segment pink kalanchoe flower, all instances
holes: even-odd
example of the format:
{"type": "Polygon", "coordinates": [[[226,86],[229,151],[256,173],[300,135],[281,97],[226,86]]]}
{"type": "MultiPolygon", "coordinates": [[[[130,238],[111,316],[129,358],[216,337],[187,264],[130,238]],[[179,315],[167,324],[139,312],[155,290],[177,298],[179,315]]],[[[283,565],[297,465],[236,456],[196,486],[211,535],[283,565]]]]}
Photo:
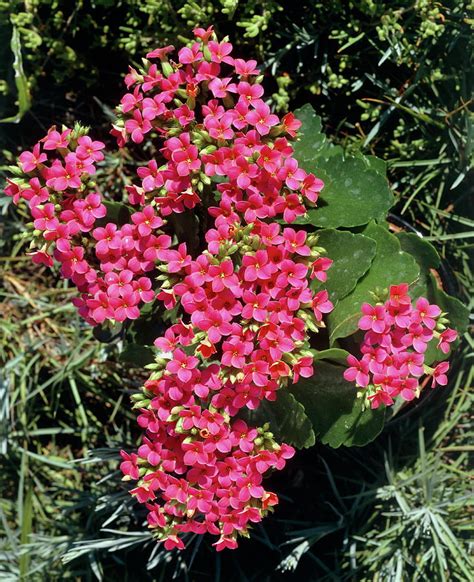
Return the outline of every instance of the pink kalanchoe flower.
{"type": "Polygon", "coordinates": [[[242,261],[242,265],[244,272],[244,280],[248,282],[253,282],[259,280],[269,280],[274,271],[273,266],[269,263],[267,251],[259,250],[253,255],[244,255],[242,261]]]}
{"type": "Polygon", "coordinates": [[[310,277],[318,280],[322,282],[327,282],[327,271],[331,266],[334,262],[332,260],[326,257],[319,257],[311,266],[311,272],[310,277]]]}
{"type": "Polygon", "coordinates": [[[434,388],[437,385],[446,386],[448,382],[448,379],[446,374],[450,366],[449,362],[442,362],[437,365],[433,371],[432,376],[432,382],[431,386],[434,388]]]}
{"type": "Polygon", "coordinates": [[[364,315],[359,321],[358,325],[360,330],[370,330],[380,334],[384,332],[387,326],[386,317],[386,310],[384,306],[380,305],[373,306],[365,302],[360,309],[364,315]]]}
{"type": "Polygon", "coordinates": [[[308,356],[303,356],[305,357],[300,358],[297,362],[293,364],[293,379],[294,383],[298,382],[300,376],[304,378],[310,378],[314,373],[313,362],[313,358],[308,356]]]}
{"type": "Polygon", "coordinates": [[[313,299],[312,304],[313,311],[315,315],[317,321],[322,321],[323,315],[329,313],[333,310],[334,306],[328,298],[328,292],[324,290],[316,293],[313,299]]]}
{"type": "Polygon", "coordinates": [[[198,38],[204,42],[202,43],[207,43],[212,36],[213,36],[214,30],[213,26],[211,25],[206,29],[205,29],[198,27],[194,29],[193,30],[193,34],[198,38]]]}
{"type": "Polygon", "coordinates": [[[301,128],[302,122],[296,118],[294,114],[290,112],[285,115],[282,119],[283,128],[291,137],[295,137],[297,132],[301,128]]]}
{"type": "Polygon", "coordinates": [[[450,350],[450,346],[449,344],[453,342],[457,339],[458,335],[456,331],[452,329],[448,328],[439,335],[439,341],[437,346],[444,354],[448,354],[450,350]]]}
{"type": "Polygon", "coordinates": [[[152,206],[144,206],[141,212],[137,212],[131,215],[131,219],[133,223],[137,225],[138,233],[143,237],[150,235],[152,231],[157,229],[163,225],[163,221],[160,217],[156,215],[155,210],[152,206]]]}
{"type": "MultiPolygon", "coordinates": [[[[50,163],[41,167],[26,189],[15,182],[9,186],[9,194],[28,203],[37,221],[42,251],[49,248],[61,265],[61,272],[77,286],[79,295],[73,302],[89,324],[137,319],[144,304],[155,300],[167,309],[179,308],[184,318],[154,342],[161,353],[151,379],[145,383],[146,394],[137,421],[145,434],[137,456],[125,456],[122,468],[126,477],[139,481],[131,493],[148,508],[148,523],[168,548],[183,548],[183,533],[216,535],[218,549],[237,546],[237,535],[246,535],[250,524],[260,522],[279,499],[263,487],[263,474],[270,469],[282,469],[294,451],[231,418],[243,407],[256,409],[263,399],[274,400],[287,381],[313,375],[312,358],[301,349],[308,340],[306,321],[313,307],[317,325],[333,306],[323,290],[315,295],[309,285],[310,274],[324,280],[329,258],[310,267],[316,252],[303,229],[282,229],[277,221],[292,222],[316,202],[323,183],[297,166],[288,137],[295,136],[300,122],[288,114],[281,123],[263,101],[263,88],[251,78],[259,73],[255,61],[234,60],[230,43],[217,41],[212,28],[196,31],[196,43],[179,51],[179,64],[168,58],[172,46],[150,52],[147,57],[163,61],[129,71],[113,134],[121,147],[130,139],[137,145],[153,134],[164,145],[160,150],[144,148],[154,156],[137,170],[138,181],[125,187],[135,211],[123,225],[96,223],[106,215],[102,195],[92,190],[91,178],[103,156],[103,144],[76,130],[59,133],[53,128],[43,142],[50,163]],[[201,225],[209,222],[205,251],[199,254],[193,240],[188,247],[159,230],[169,216],[168,228],[173,226],[175,216],[207,200],[209,179],[218,176],[218,199],[208,213],[196,212],[201,225]]],[[[189,232],[175,234],[186,239],[189,232]]]]}
{"type": "Polygon", "coordinates": [[[417,323],[423,323],[427,327],[432,330],[436,327],[436,319],[441,315],[441,309],[436,305],[430,305],[426,298],[419,298],[416,303],[416,310],[414,316],[414,321],[417,323]]]}
{"type": "Polygon", "coordinates": [[[47,156],[45,153],[41,153],[40,149],[40,145],[38,142],[34,147],[32,152],[26,151],[19,155],[19,160],[20,166],[24,173],[29,173],[37,169],[38,166],[47,160],[47,156]]]}
{"type": "Polygon", "coordinates": [[[178,59],[181,64],[191,64],[198,61],[202,58],[203,54],[200,50],[200,44],[196,42],[190,47],[184,47],[178,51],[178,59]]]}
{"type": "Polygon", "coordinates": [[[355,381],[358,386],[362,387],[366,387],[369,383],[369,367],[368,362],[363,359],[359,361],[352,355],[347,356],[347,362],[350,367],[345,370],[344,375],[345,379],[352,382],[355,381]]]}
{"type": "Polygon", "coordinates": [[[157,58],[161,60],[166,59],[168,54],[169,54],[175,50],[175,46],[169,45],[161,48],[158,48],[146,54],[146,58],[149,59],[157,58]]]}
{"type": "Polygon", "coordinates": [[[100,151],[105,148],[105,144],[100,141],[94,141],[88,136],[82,136],[78,138],[78,146],[76,150],[77,156],[82,159],[90,158],[96,162],[100,161],[104,159],[104,154],[100,151]]]}
{"type": "Polygon", "coordinates": [[[67,129],[61,133],[55,130],[54,126],[49,131],[46,137],[41,140],[44,144],[43,147],[45,150],[49,150],[64,149],[68,148],[69,142],[69,136],[72,130],[67,129]]]}
{"type": "Polygon", "coordinates": [[[176,349],[173,355],[173,359],[166,366],[167,371],[174,374],[183,382],[189,382],[193,375],[193,371],[198,364],[199,360],[193,356],[187,356],[181,349],[176,349]]]}
{"type": "Polygon", "coordinates": [[[260,71],[256,66],[258,61],[253,60],[245,61],[242,59],[234,59],[233,63],[235,68],[235,72],[239,75],[244,76],[242,77],[247,77],[251,75],[258,75],[260,71]]]}
{"type": "Polygon", "coordinates": [[[45,265],[51,268],[54,264],[53,258],[47,253],[43,251],[36,251],[32,253],[28,253],[28,256],[31,256],[33,263],[37,264],[38,265],[45,265]]]}
{"type": "Polygon", "coordinates": [[[245,116],[248,123],[255,127],[259,134],[263,136],[268,134],[273,126],[277,125],[279,120],[277,116],[270,113],[270,108],[261,100],[255,104],[253,109],[245,116]]]}
{"type": "Polygon", "coordinates": [[[398,307],[402,306],[406,307],[411,306],[411,299],[408,293],[409,288],[408,284],[401,284],[399,285],[394,285],[390,286],[390,305],[394,307],[398,307]]]}
{"type": "Polygon", "coordinates": [[[219,43],[215,41],[208,41],[208,47],[211,55],[211,59],[213,62],[220,63],[225,60],[230,64],[232,63],[233,59],[229,61],[226,57],[232,52],[232,44],[228,42],[219,43]]]}
{"type": "Polygon", "coordinates": [[[285,247],[289,252],[294,253],[306,257],[310,255],[311,251],[309,247],[305,244],[307,236],[306,232],[301,230],[297,231],[291,228],[285,228],[283,231],[283,237],[285,241],[285,247]]]}

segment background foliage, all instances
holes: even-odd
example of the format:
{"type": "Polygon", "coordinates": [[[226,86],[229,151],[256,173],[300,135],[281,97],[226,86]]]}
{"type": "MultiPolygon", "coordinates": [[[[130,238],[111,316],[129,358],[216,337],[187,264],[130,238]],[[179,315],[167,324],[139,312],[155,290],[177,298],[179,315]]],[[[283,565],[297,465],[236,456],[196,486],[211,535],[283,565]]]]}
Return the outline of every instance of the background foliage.
{"type": "MultiPolygon", "coordinates": [[[[120,345],[98,343],[70,307],[68,287],[47,270],[33,266],[24,255],[28,243],[22,235],[25,217],[2,198],[0,267],[2,310],[0,342],[0,491],[0,574],[4,580],[65,580],[69,579],[178,580],[468,580],[472,567],[468,558],[469,520],[468,458],[472,341],[468,336],[459,350],[450,389],[435,391],[390,424],[374,443],[360,449],[330,449],[321,445],[299,454],[284,475],[274,477],[272,485],[282,498],[278,511],[236,552],[216,556],[204,542],[193,542],[185,555],[169,554],[151,542],[116,470],[117,447],[134,444],[133,417],[122,404],[141,382],[143,371],[118,358],[120,345]]],[[[441,271],[446,288],[467,302],[474,288],[469,262],[473,233],[471,156],[472,152],[472,2],[419,0],[369,1],[204,0],[197,2],[181,0],[24,0],[0,1],[0,146],[5,165],[53,124],[78,119],[96,128],[97,137],[106,138],[111,111],[120,97],[125,68],[152,47],[188,39],[191,26],[215,24],[219,34],[228,34],[242,56],[262,60],[274,107],[282,111],[310,102],[323,120],[324,131],[348,152],[378,155],[386,161],[397,200],[397,224],[409,223],[434,244],[444,260],[441,271]]],[[[102,188],[120,191],[130,172],[130,158],[124,152],[111,154],[98,175],[102,188]]]]}

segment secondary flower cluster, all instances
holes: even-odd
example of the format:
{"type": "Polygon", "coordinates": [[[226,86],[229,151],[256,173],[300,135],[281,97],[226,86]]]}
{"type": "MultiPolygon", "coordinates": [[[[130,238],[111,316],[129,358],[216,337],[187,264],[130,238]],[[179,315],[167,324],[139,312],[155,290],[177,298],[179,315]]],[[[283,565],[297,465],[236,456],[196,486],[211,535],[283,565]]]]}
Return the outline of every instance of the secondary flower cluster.
{"type": "Polygon", "coordinates": [[[149,508],[148,523],[168,547],[184,547],[180,535],[189,532],[218,534],[217,549],[235,548],[237,535],[247,535],[248,524],[260,521],[278,499],[262,487],[262,476],[270,469],[281,469],[294,449],[276,443],[267,426],[253,429],[235,415],[244,408],[254,410],[264,398],[274,401],[278,388],[313,373],[312,357],[307,350],[308,329],[316,331],[324,325],[322,316],[333,308],[326,291],[311,291],[311,278],[324,283],[330,263],[314,237],[301,230],[280,227],[276,219],[291,223],[317,201],[323,182],[299,168],[288,139],[294,137],[300,124],[290,113],[280,121],[264,103],[255,62],[231,58],[231,43],[217,41],[211,29],[197,30],[195,44],[178,52],[178,63],[169,60],[172,46],[149,53],[148,59],[159,59],[159,65],[147,62],[144,71],[131,70],[126,80],[129,91],[122,100],[114,130],[120,144],[142,142],[146,134],[158,142],[160,155],[136,171],[141,184],[128,187],[128,201],[138,209],[121,226],[112,220],[111,206],[97,191],[92,178],[104,144],[90,140],[83,128],[59,132],[53,127],[32,151],[21,154],[18,169],[6,190],[16,201],[27,200],[34,219],[34,261],[51,265],[54,258],[60,262],[62,275],[72,280],[82,294],[74,300],[81,314],[90,324],[138,318],[141,304],[158,299],[168,308],[179,307],[183,316],[155,344],[161,352],[149,381],[134,400],[145,436],[137,453],[123,455],[122,469],[126,478],[139,480],[133,494],[149,508]],[[205,251],[191,253],[185,243],[173,241],[166,218],[193,208],[202,201],[214,223],[204,234],[205,251]]]}
{"type": "Polygon", "coordinates": [[[358,387],[363,389],[362,393],[369,401],[372,408],[377,408],[381,404],[392,405],[395,397],[399,396],[409,402],[420,395],[420,377],[427,375],[431,376],[432,387],[447,384],[448,362],[442,362],[432,368],[425,364],[425,356],[430,342],[437,339],[437,345],[432,348],[445,354],[450,350],[449,344],[456,340],[457,334],[454,330],[446,327],[447,321],[439,306],[430,304],[426,298],[419,298],[414,306],[408,294],[408,284],[391,285],[388,301],[374,305],[364,303],[361,308],[363,315],[359,320],[358,327],[366,332],[361,347],[362,357],[358,359],[352,355],[347,356],[348,369],[343,373],[346,380],[355,382],[358,387]]]}
{"type": "Polygon", "coordinates": [[[61,274],[76,285],[81,295],[73,300],[81,315],[93,326],[108,320],[122,321],[139,318],[139,304],[153,301],[156,293],[152,288],[152,279],[145,274],[154,271],[159,252],[170,247],[173,239],[158,229],[165,223],[152,206],[148,205],[131,214],[129,223],[119,226],[112,222],[106,222],[107,204],[96,190],[92,177],[96,171],[96,163],[105,158],[101,151],[105,146],[101,141],[91,141],[84,128],[66,129],[60,133],[53,127],[43,139],[36,144],[32,152],[23,152],[20,156],[18,177],[9,181],[6,191],[17,204],[20,199],[27,201],[33,218],[34,238],[32,245],[36,250],[31,253],[33,262],[52,266],[54,257],[61,265],[61,274]]]}

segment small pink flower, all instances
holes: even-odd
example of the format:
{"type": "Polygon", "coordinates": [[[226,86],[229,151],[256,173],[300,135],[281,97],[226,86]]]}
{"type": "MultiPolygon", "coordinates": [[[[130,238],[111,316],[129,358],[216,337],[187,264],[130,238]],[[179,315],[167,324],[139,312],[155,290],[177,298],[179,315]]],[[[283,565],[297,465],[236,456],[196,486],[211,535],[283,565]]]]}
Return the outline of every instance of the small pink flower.
{"type": "Polygon", "coordinates": [[[365,302],[360,309],[364,315],[358,322],[359,329],[366,330],[371,330],[377,333],[383,333],[385,330],[387,325],[386,320],[386,310],[384,306],[380,305],[373,306],[365,302]]]}
{"type": "Polygon", "coordinates": [[[326,257],[319,257],[311,266],[311,272],[310,277],[315,278],[324,283],[327,279],[327,271],[331,266],[333,264],[332,260],[326,257]]]}
{"type": "Polygon", "coordinates": [[[193,371],[196,367],[199,361],[195,356],[187,356],[181,349],[176,349],[173,355],[173,359],[166,366],[167,371],[171,373],[176,374],[180,381],[185,382],[189,382],[193,375],[193,371]]]}
{"type": "Polygon", "coordinates": [[[439,341],[437,347],[445,354],[449,353],[450,349],[450,345],[449,344],[453,342],[457,339],[458,335],[456,331],[452,329],[448,328],[440,334],[439,341]]]}
{"type": "Polygon", "coordinates": [[[433,371],[432,376],[432,383],[431,385],[434,389],[435,385],[446,386],[448,382],[448,379],[446,374],[448,371],[450,366],[449,362],[442,362],[437,365],[433,371]]]}
{"type": "Polygon", "coordinates": [[[162,226],[163,225],[163,221],[160,217],[156,215],[155,210],[152,206],[144,206],[141,212],[137,212],[131,215],[131,219],[137,226],[139,234],[143,237],[148,236],[154,230],[162,226]]]}
{"type": "Polygon", "coordinates": [[[100,141],[94,141],[88,136],[82,136],[78,138],[78,146],[76,150],[77,156],[82,159],[90,158],[96,162],[100,161],[104,159],[104,154],[100,151],[105,148],[105,144],[100,141]]]}
{"type": "Polygon", "coordinates": [[[178,51],[178,59],[181,64],[191,64],[202,59],[203,55],[200,50],[200,44],[196,42],[190,47],[184,47],[178,51]]]}
{"type": "Polygon", "coordinates": [[[277,116],[270,113],[270,108],[263,101],[259,100],[254,106],[254,108],[245,116],[248,123],[255,127],[259,134],[263,136],[269,134],[271,127],[277,125],[279,120],[277,116]]]}
{"type": "Polygon", "coordinates": [[[49,131],[46,137],[41,140],[44,143],[43,148],[46,150],[64,149],[68,148],[69,142],[69,136],[72,130],[67,129],[60,134],[53,126],[49,131]]]}
{"type": "Polygon", "coordinates": [[[369,383],[369,367],[367,362],[363,359],[359,361],[352,355],[347,356],[347,362],[350,367],[346,369],[343,375],[346,380],[351,382],[355,381],[358,386],[362,387],[366,387],[369,383]]]}
{"type": "Polygon", "coordinates": [[[426,298],[419,298],[416,303],[416,307],[414,321],[417,323],[423,323],[427,327],[432,330],[436,327],[436,319],[441,315],[441,309],[436,305],[430,305],[426,298]]]}
{"type": "Polygon", "coordinates": [[[332,303],[328,298],[328,291],[322,290],[315,294],[314,299],[313,297],[312,307],[317,321],[322,321],[323,315],[331,312],[334,307],[332,303]]]}
{"type": "Polygon", "coordinates": [[[245,61],[242,59],[234,59],[234,63],[235,71],[238,75],[245,77],[252,75],[258,75],[260,71],[256,67],[257,61],[253,60],[245,61]]]}
{"type": "Polygon", "coordinates": [[[24,151],[19,157],[20,166],[24,173],[28,173],[34,171],[41,164],[47,160],[47,155],[40,152],[40,145],[38,142],[34,147],[32,152],[24,151]]]}

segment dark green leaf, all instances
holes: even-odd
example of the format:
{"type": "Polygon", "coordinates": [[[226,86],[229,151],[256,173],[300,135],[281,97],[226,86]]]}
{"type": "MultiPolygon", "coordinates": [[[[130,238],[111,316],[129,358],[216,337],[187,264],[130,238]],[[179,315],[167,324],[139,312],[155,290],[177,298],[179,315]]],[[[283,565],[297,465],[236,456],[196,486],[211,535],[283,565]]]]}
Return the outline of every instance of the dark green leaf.
{"type": "Polygon", "coordinates": [[[341,337],[345,337],[357,331],[357,322],[361,315],[360,309],[363,302],[374,303],[373,293],[378,290],[387,288],[391,285],[403,283],[413,284],[419,278],[419,268],[414,258],[401,250],[399,240],[384,227],[371,223],[364,229],[363,234],[373,239],[377,244],[377,252],[369,270],[360,280],[351,293],[338,302],[328,319],[331,343],[341,337]]]}
{"type": "Polygon", "coordinates": [[[341,360],[345,361],[349,354],[346,350],[337,348],[328,348],[330,349],[320,350],[322,351],[312,350],[314,360],[341,360]]]}
{"type": "Polygon", "coordinates": [[[373,156],[367,157],[360,154],[356,157],[345,155],[340,146],[332,146],[321,132],[321,121],[309,104],[294,112],[303,124],[300,130],[300,139],[295,145],[295,156],[304,170],[314,173],[326,183],[320,197],[317,209],[310,210],[305,217],[301,217],[297,222],[301,224],[311,224],[322,227],[351,227],[365,225],[372,219],[383,220],[393,203],[393,198],[384,171],[384,162],[376,160],[373,156]]]}
{"type": "Polygon", "coordinates": [[[469,324],[469,309],[457,298],[447,294],[444,290],[440,289],[434,276],[430,273],[428,284],[428,294],[430,300],[440,306],[443,311],[448,313],[447,317],[448,317],[451,326],[461,335],[466,332],[469,324]]]}
{"type": "MultiPolygon", "coordinates": [[[[469,324],[469,309],[458,299],[448,294],[438,287],[437,281],[433,274],[429,273],[427,282],[428,288],[428,298],[431,302],[440,306],[443,311],[447,313],[447,317],[450,322],[450,327],[454,328],[460,336],[466,332],[469,324]]],[[[437,349],[438,340],[434,337],[428,345],[425,355],[425,364],[430,366],[436,363],[450,358],[452,352],[459,344],[459,339],[451,345],[451,351],[446,354],[437,349]]]]}
{"type": "Polygon", "coordinates": [[[122,351],[119,356],[120,360],[127,362],[131,364],[135,367],[143,367],[153,362],[155,357],[155,354],[152,348],[145,346],[131,343],[126,345],[122,351]]]}
{"type": "Polygon", "coordinates": [[[439,267],[440,263],[440,259],[436,250],[430,243],[413,233],[400,232],[396,234],[401,246],[402,250],[412,255],[417,262],[420,268],[420,276],[418,281],[411,287],[410,292],[413,298],[417,298],[421,296],[426,296],[428,289],[428,281],[430,269],[435,269],[439,267]]]}
{"type": "Polygon", "coordinates": [[[102,203],[106,206],[107,213],[106,217],[102,219],[102,223],[112,222],[120,226],[129,222],[131,213],[129,208],[126,204],[114,201],[105,201],[102,203]]]}
{"type": "Polygon", "coordinates": [[[93,334],[96,339],[100,342],[109,343],[121,336],[124,327],[122,323],[116,323],[112,325],[110,324],[98,325],[93,328],[93,334]]]}
{"type": "Polygon", "coordinates": [[[376,253],[377,246],[375,240],[360,234],[352,234],[352,232],[329,229],[318,232],[319,237],[318,244],[326,249],[328,257],[334,261],[328,272],[327,282],[324,283],[324,288],[328,290],[330,298],[333,302],[344,297],[353,290],[357,282],[368,270],[376,253]]]}
{"type": "Polygon", "coordinates": [[[310,104],[307,104],[295,111],[295,116],[303,123],[298,132],[298,141],[294,144],[295,156],[301,163],[308,162],[324,157],[329,157],[329,152],[338,153],[342,153],[340,146],[334,146],[328,142],[326,136],[322,131],[321,119],[316,113],[310,104]]]}
{"type": "Polygon", "coordinates": [[[317,436],[322,442],[336,448],[342,445],[349,446],[363,446],[374,439],[381,431],[384,424],[385,411],[382,407],[376,410],[362,409],[362,399],[357,398],[357,390],[354,384],[347,382],[343,377],[344,368],[320,361],[316,367],[316,372],[314,376],[308,379],[303,379],[290,388],[297,400],[302,403],[312,423],[317,436]]]}
{"type": "Polygon", "coordinates": [[[269,421],[271,431],[274,435],[277,441],[287,443],[299,448],[307,448],[315,445],[315,434],[313,430],[311,421],[308,417],[302,404],[296,400],[292,393],[287,388],[283,388],[277,392],[277,400],[273,402],[265,400],[261,403],[258,409],[254,411],[245,411],[245,419],[254,426],[260,426],[269,421]]]}

